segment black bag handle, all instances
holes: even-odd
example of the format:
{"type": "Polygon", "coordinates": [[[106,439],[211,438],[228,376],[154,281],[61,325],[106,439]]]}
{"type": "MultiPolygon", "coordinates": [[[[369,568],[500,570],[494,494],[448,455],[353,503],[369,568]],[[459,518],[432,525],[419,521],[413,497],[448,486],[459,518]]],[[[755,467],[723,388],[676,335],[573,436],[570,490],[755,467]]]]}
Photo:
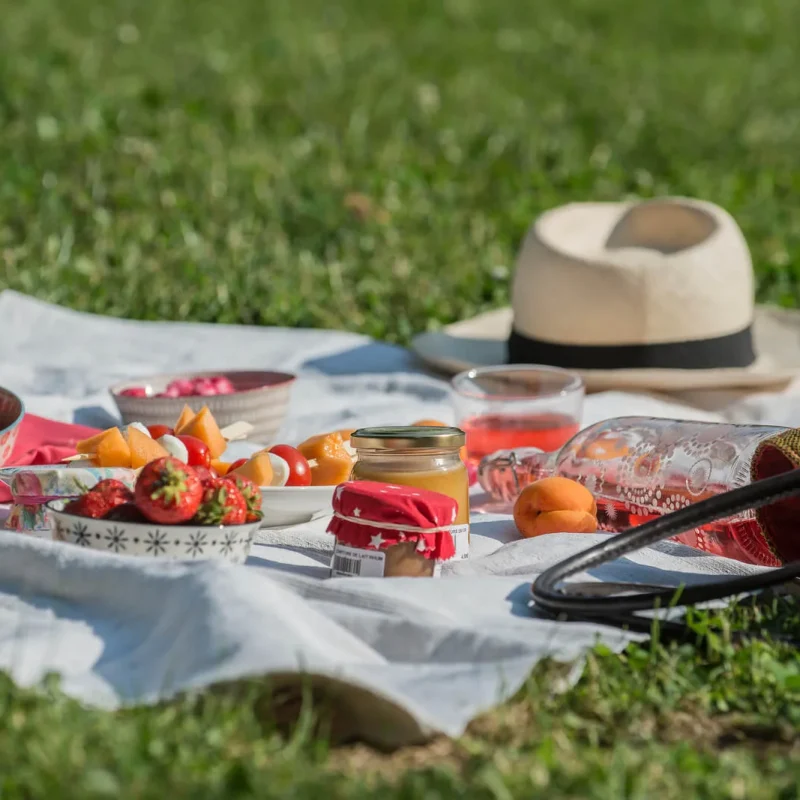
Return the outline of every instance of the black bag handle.
{"type": "MultiPolygon", "coordinates": [[[[727,579],[697,586],[658,589],[651,591],[634,591],[638,584],[615,584],[627,594],[619,596],[603,596],[604,591],[592,591],[588,585],[565,583],[566,579],[588,569],[614,560],[626,554],[708,523],[751,509],[755,509],[800,494],[800,469],[794,469],[744,486],[685,507],[614,536],[545,570],[533,583],[532,592],[536,605],[550,614],[627,626],[633,630],[649,631],[653,622],[645,617],[636,617],[633,612],[664,608],[674,604],[686,606],[780,585],[800,576],[800,560],[762,574],[727,579]]],[[[800,516],[796,525],[800,537],[800,516]]],[[[675,632],[683,626],[672,626],[675,632]]]]}

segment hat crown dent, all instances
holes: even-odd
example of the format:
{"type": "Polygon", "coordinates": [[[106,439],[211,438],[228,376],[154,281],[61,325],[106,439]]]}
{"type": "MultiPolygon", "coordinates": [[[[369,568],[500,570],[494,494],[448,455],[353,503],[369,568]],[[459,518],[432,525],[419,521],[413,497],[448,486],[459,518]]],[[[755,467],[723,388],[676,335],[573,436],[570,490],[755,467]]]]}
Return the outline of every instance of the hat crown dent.
{"type": "Polygon", "coordinates": [[[625,248],[633,248],[657,251],[663,255],[670,255],[698,247],[707,241],[720,227],[714,215],[698,206],[658,199],[631,205],[621,216],[609,234],[605,244],[607,250],[621,250],[625,248]]]}
{"type": "Polygon", "coordinates": [[[661,198],[636,203],[575,203],[548,211],[538,218],[528,232],[518,255],[512,289],[514,327],[519,333],[539,340],[578,345],[611,345],[652,344],[709,339],[741,331],[752,323],[754,311],[754,280],[751,257],[745,239],[731,215],[713,204],[686,198],[661,198]]]}

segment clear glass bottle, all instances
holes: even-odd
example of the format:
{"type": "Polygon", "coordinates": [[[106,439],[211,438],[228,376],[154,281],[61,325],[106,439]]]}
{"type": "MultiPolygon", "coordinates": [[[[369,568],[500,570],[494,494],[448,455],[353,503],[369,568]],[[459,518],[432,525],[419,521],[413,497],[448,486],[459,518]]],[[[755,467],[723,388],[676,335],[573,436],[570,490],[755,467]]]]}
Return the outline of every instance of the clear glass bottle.
{"type": "Polygon", "coordinates": [[[458,528],[454,535],[469,541],[469,480],[466,466],[460,457],[460,450],[465,444],[465,433],[459,429],[451,427],[408,427],[361,428],[351,435],[350,442],[358,455],[351,474],[351,480],[368,480],[416,487],[439,492],[455,499],[458,504],[458,513],[454,523],[458,528]]]}
{"type": "MultiPolygon", "coordinates": [[[[764,441],[775,440],[773,454],[782,451],[781,436],[787,429],[775,426],[723,424],[640,417],[626,417],[603,421],[582,430],[560,449],[550,453],[531,448],[500,451],[484,458],[478,470],[480,485],[496,500],[512,503],[525,486],[543,477],[556,475],[579,481],[593,493],[597,501],[599,529],[618,532],[692,503],[749,483],[754,456],[764,441]]],[[[752,510],[680,535],[677,540],[708,552],[751,563],[777,567],[782,561],[765,540],[763,527],[752,510]]],[[[790,469],[795,465],[787,461],[783,468],[790,469]]]]}

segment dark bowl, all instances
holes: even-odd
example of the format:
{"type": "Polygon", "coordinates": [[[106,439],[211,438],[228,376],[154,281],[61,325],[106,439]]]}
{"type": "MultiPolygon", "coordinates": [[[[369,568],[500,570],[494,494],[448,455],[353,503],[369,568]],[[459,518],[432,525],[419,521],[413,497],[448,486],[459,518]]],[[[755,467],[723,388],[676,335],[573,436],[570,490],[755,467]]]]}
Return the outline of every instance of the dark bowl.
{"type": "Polygon", "coordinates": [[[4,466],[8,461],[14,448],[19,430],[19,426],[25,414],[25,409],[22,400],[10,390],[0,387],[0,467],[4,466]]]}

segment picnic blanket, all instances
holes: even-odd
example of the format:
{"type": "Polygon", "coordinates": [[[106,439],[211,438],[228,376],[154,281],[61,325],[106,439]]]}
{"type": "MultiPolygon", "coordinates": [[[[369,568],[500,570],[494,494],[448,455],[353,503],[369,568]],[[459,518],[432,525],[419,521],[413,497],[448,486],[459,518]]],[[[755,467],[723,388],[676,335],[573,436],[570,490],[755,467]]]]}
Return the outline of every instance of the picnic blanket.
{"type": "MultiPolygon", "coordinates": [[[[0,533],[0,664],[20,685],[35,686],[48,672],[60,673],[63,691],[83,702],[108,709],[159,701],[184,691],[260,676],[290,695],[313,685],[337,711],[339,733],[389,747],[422,741],[437,732],[458,736],[472,718],[516,693],[538,661],[547,657],[576,664],[571,677],[579,676],[582,655],[597,642],[619,651],[635,636],[600,624],[555,622],[538,616],[530,601],[530,584],[545,567],[598,541],[603,535],[557,534],[519,541],[509,517],[486,515],[473,518],[471,559],[446,569],[440,580],[327,578],[332,545],[324,520],[278,531],[263,531],[246,566],[207,562],[160,563],[95,552],[12,533],[0,533]]],[[[77,313],[8,291],[0,293],[0,381],[23,397],[29,413],[101,427],[118,422],[106,386],[119,380],[161,372],[198,369],[277,368],[299,372],[290,412],[279,438],[290,442],[325,429],[378,424],[406,424],[425,416],[453,420],[446,381],[424,372],[406,350],[342,332],[117,320],[77,313]]],[[[704,395],[703,410],[681,399],[611,393],[587,397],[583,423],[628,414],[800,424],[800,406],[791,394],[748,397],[704,395]]],[[[673,585],[713,580],[714,576],[748,574],[763,569],[709,556],[676,543],[663,543],[592,571],[584,580],[626,580],[673,585]]]]}

